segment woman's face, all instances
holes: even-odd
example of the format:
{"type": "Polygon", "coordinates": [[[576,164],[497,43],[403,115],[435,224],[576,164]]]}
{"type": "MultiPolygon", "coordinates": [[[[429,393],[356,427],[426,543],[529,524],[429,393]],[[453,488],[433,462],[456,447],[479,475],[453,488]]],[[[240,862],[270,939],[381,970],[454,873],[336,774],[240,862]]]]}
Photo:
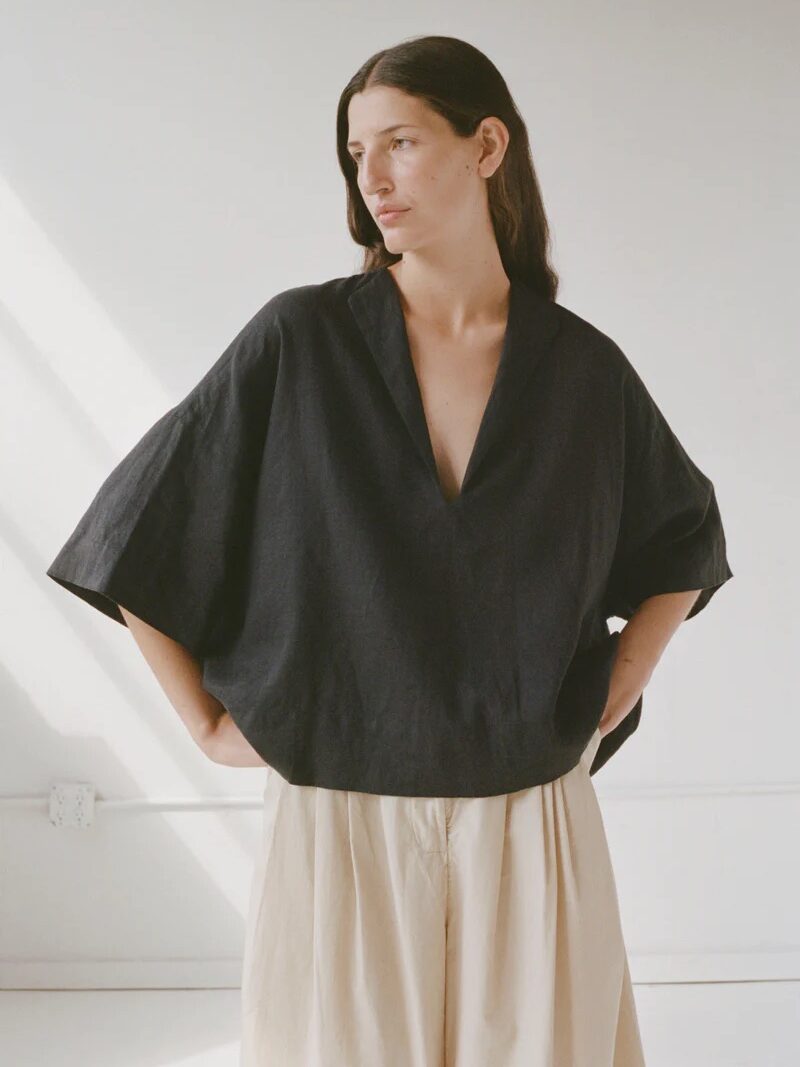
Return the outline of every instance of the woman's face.
{"type": "Polygon", "coordinates": [[[391,87],[375,86],[352,96],[348,110],[348,150],[356,162],[358,185],[365,204],[382,233],[387,250],[396,253],[461,240],[487,212],[486,184],[478,168],[484,149],[482,127],[469,140],[456,136],[445,119],[418,98],[391,87]],[[377,213],[384,203],[404,209],[400,214],[382,220],[377,213]]]}

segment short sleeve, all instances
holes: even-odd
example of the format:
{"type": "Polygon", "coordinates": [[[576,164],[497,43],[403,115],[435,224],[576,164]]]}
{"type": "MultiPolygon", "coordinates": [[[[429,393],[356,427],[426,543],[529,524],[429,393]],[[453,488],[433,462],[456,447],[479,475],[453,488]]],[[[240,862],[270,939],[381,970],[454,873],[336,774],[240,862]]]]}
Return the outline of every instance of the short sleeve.
{"type": "Polygon", "coordinates": [[[252,525],[255,489],[269,421],[278,353],[277,329],[267,304],[245,326],[187,396],[158,419],[110,473],[45,573],[54,581],[112,619],[126,625],[118,604],[175,640],[201,660],[217,648],[235,622],[245,578],[248,538],[252,525]]]}
{"type": "Polygon", "coordinates": [[[716,591],[733,576],[727,557],[725,535],[713,483],[690,458],[632,364],[625,359],[623,385],[624,467],[621,511],[618,538],[607,589],[605,616],[628,619],[646,598],[663,593],[701,590],[686,619],[694,617],[707,605],[716,591]]]}

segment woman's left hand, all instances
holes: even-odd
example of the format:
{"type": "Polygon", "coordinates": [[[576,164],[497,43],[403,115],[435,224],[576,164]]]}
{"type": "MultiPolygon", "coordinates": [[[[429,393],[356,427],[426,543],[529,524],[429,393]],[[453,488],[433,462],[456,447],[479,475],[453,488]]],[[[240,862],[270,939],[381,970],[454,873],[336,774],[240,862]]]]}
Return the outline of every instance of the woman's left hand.
{"type": "Polygon", "coordinates": [[[615,729],[626,717],[632,711],[643,691],[642,687],[633,699],[627,698],[621,706],[618,701],[609,701],[598,724],[601,738],[615,729]]]}

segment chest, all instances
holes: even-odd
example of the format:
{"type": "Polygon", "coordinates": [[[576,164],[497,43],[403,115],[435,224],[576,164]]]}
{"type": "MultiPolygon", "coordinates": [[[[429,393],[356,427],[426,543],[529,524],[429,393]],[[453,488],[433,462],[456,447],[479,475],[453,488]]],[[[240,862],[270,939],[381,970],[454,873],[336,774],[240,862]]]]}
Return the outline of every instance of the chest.
{"type": "Polygon", "coordinates": [[[501,356],[506,324],[479,329],[466,337],[453,340],[412,319],[407,324],[409,348],[423,409],[429,438],[443,494],[449,501],[458,496],[496,378],[501,356]]]}

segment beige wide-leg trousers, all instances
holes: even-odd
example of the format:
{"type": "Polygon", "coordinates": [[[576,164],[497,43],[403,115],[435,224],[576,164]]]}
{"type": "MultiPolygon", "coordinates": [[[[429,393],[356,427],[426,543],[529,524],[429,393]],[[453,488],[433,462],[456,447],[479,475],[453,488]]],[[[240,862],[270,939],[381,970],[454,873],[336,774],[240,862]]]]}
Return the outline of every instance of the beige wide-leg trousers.
{"type": "Polygon", "coordinates": [[[644,1061],[613,872],[602,816],[588,768],[601,738],[596,730],[578,765],[557,780],[508,794],[461,798],[392,796],[292,785],[269,767],[264,795],[263,834],[252,885],[243,967],[241,1067],[642,1067],[644,1061]]]}

